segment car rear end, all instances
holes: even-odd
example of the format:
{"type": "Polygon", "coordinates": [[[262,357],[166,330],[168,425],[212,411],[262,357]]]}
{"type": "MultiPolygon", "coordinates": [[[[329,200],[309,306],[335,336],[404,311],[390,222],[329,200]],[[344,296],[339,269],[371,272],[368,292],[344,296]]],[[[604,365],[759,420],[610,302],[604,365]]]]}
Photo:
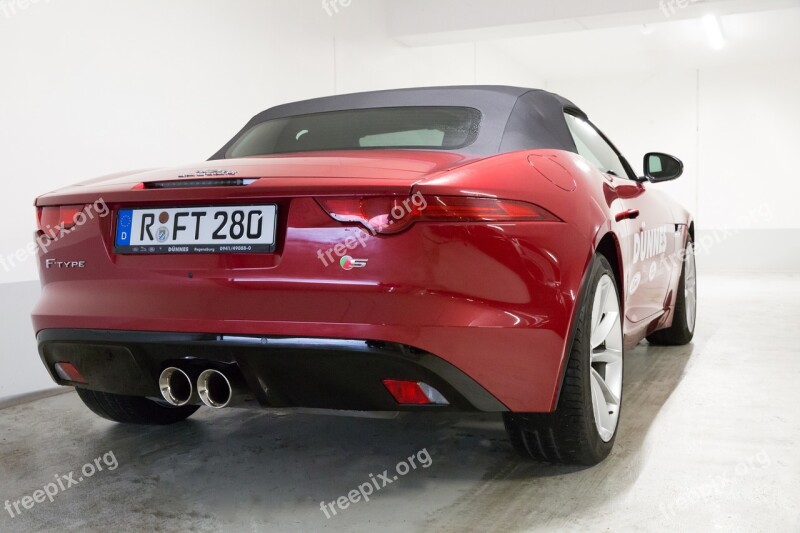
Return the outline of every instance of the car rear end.
{"type": "Polygon", "coordinates": [[[536,172],[526,152],[496,154],[521,89],[458,91],[427,90],[327,99],[277,108],[258,116],[211,161],[195,167],[122,175],[61,190],[38,198],[43,292],[33,316],[42,358],[56,381],[89,390],[135,397],[162,398],[172,404],[287,406],[355,410],[442,409],[537,412],[555,409],[577,295],[590,252],[587,238],[565,221],[564,192],[536,172]],[[212,388],[223,398],[208,401],[212,388]],[[401,99],[415,103],[398,108],[401,99]]]}
{"type": "MultiPolygon", "coordinates": [[[[231,393],[247,405],[360,410],[436,409],[545,411],[552,409],[572,306],[564,302],[562,261],[570,258],[571,227],[531,203],[465,196],[457,187],[426,195],[425,179],[450,174],[465,162],[440,155],[410,158],[392,168],[368,169],[358,154],[339,154],[337,168],[329,155],[249,160],[225,165],[236,177],[216,176],[173,178],[159,171],[102,185],[89,185],[43,196],[37,202],[40,218],[42,295],[33,316],[42,358],[57,383],[109,393],[160,398],[159,378],[167,368],[179,368],[194,384],[201,373],[213,368],[229,378],[231,393]],[[158,228],[186,227],[179,237],[197,235],[193,213],[237,213],[263,224],[260,248],[249,250],[229,238],[217,247],[158,243],[158,228]],[[142,213],[156,217],[152,243],[130,242],[131,216],[142,213]],[[76,220],[80,222],[52,241],[42,238],[50,227],[76,220]]],[[[196,386],[188,402],[200,403],[196,386]]],[[[384,162],[398,155],[381,153],[384,162]]]]}

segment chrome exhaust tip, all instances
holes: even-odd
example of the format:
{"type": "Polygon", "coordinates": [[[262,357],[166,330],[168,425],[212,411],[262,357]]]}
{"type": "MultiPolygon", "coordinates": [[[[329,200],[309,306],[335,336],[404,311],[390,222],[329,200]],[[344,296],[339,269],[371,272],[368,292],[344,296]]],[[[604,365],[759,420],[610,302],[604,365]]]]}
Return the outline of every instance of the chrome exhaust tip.
{"type": "Polygon", "coordinates": [[[197,387],[200,398],[205,405],[212,408],[219,409],[227,407],[231,405],[234,394],[233,389],[229,380],[222,372],[213,369],[209,369],[202,372],[198,378],[197,387]]]}
{"type": "Polygon", "coordinates": [[[177,407],[187,405],[191,400],[193,393],[193,387],[192,382],[188,375],[183,371],[175,367],[169,367],[162,372],[159,378],[159,386],[162,396],[166,402],[173,406],[177,407]]]}

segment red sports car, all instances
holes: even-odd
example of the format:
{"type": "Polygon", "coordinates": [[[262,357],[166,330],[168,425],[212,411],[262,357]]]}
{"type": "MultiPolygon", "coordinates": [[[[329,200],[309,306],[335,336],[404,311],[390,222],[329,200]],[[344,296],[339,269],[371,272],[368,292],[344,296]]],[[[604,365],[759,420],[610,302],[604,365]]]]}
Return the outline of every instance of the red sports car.
{"type": "Polygon", "coordinates": [[[244,406],[371,411],[477,411],[502,413],[512,444],[524,455],[551,462],[595,464],[608,455],[616,437],[622,399],[624,350],[646,338],[653,344],[685,344],[691,341],[695,324],[696,282],[691,214],[657,190],[655,183],[680,177],[684,167],[678,159],[661,153],[646,154],[641,178],[604,134],[571,101],[541,90],[492,85],[394,90],[328,97],[279,106],[260,113],[207,162],[185,167],[119,174],[89,181],[37,198],[42,294],[32,317],[42,360],[57,384],[73,386],[87,406],[102,417],[125,423],[167,424],[185,419],[204,404],[213,408],[244,406]]]}

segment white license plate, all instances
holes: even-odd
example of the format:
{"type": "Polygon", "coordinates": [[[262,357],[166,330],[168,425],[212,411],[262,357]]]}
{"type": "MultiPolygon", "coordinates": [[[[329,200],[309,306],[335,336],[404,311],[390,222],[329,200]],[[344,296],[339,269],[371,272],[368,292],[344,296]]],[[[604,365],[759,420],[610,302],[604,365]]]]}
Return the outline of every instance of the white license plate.
{"type": "Polygon", "coordinates": [[[277,205],[256,206],[217,206],[143,209],[123,209],[118,211],[114,253],[165,254],[194,253],[274,253],[275,245],[277,205]]]}

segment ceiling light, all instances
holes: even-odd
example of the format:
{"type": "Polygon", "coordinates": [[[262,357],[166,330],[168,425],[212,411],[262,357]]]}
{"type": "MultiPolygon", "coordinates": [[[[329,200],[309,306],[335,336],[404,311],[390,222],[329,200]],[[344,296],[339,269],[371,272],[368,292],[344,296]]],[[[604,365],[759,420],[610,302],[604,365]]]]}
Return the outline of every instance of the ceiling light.
{"type": "Polygon", "coordinates": [[[719,18],[712,14],[710,14],[703,17],[703,21],[710,44],[713,49],[718,50],[724,48],[726,41],[723,34],[719,18]]]}

